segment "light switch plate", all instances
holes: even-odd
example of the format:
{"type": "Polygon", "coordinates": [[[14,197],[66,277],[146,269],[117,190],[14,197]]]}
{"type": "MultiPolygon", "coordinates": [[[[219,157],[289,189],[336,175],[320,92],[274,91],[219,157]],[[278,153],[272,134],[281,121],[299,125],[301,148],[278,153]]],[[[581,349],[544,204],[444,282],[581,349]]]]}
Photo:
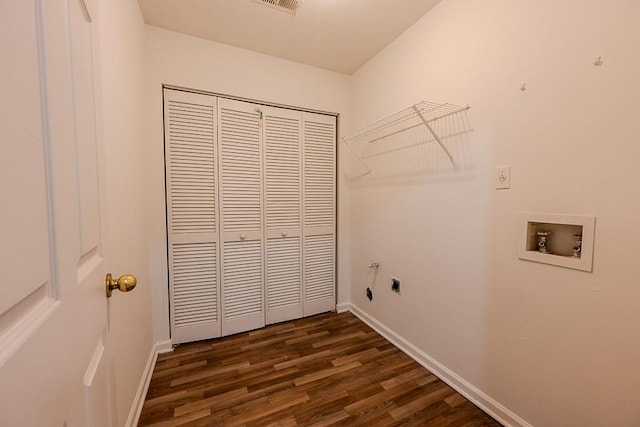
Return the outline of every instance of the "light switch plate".
{"type": "Polygon", "coordinates": [[[495,178],[496,189],[510,189],[510,166],[506,166],[502,166],[496,167],[496,171],[495,178]]]}

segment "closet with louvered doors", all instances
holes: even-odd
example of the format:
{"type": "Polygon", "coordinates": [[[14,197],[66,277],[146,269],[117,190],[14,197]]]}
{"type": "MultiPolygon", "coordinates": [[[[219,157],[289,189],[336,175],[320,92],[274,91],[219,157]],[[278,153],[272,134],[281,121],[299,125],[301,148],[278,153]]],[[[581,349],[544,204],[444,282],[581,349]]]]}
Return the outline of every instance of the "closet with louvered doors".
{"type": "Polygon", "coordinates": [[[229,335],[274,323],[328,311],[335,309],[335,171],[336,117],[258,104],[208,95],[188,93],[165,88],[165,134],[170,294],[172,341],[178,343],[229,335]]]}

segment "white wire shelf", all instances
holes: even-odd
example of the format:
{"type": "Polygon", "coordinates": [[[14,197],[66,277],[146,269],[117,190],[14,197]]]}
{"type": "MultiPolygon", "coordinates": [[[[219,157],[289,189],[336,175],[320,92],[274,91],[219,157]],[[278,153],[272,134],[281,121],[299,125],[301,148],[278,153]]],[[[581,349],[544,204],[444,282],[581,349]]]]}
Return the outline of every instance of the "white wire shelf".
{"type": "MultiPolygon", "coordinates": [[[[446,103],[438,103],[423,101],[347,134],[342,137],[342,141],[348,148],[362,166],[364,171],[349,179],[355,179],[371,173],[371,169],[367,166],[366,157],[371,156],[372,146],[392,142],[397,145],[399,140],[411,138],[421,128],[426,129],[433,138],[439,145],[454,166],[455,162],[452,154],[442,140],[438,133],[433,127],[438,120],[452,116],[470,109],[470,105],[462,106],[446,103]]],[[[378,151],[383,153],[386,151],[378,151]]]]}

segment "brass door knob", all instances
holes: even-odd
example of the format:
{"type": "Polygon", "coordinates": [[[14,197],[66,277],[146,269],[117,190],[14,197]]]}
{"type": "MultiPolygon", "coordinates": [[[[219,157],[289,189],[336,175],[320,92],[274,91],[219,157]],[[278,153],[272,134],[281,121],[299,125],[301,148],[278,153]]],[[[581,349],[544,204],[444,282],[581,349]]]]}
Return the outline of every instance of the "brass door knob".
{"type": "Polygon", "coordinates": [[[111,273],[107,273],[105,282],[106,288],[106,293],[107,297],[111,297],[113,290],[117,289],[123,292],[128,292],[134,289],[137,283],[137,280],[135,276],[131,274],[125,274],[114,280],[112,277],[111,273]]]}

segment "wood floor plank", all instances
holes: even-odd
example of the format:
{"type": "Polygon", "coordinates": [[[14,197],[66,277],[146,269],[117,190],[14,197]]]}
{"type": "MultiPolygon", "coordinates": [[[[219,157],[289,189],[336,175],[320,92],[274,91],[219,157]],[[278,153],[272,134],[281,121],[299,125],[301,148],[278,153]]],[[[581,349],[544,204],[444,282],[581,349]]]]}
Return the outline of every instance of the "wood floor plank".
{"type": "MultiPolygon", "coordinates": [[[[289,416],[285,418],[272,423],[267,424],[267,427],[296,427],[298,424],[294,416],[289,416]]],[[[262,422],[259,423],[261,424],[255,424],[258,425],[266,425],[262,422]]],[[[248,425],[249,427],[253,424],[249,423],[248,425]]]]}
{"type": "Polygon", "coordinates": [[[352,415],[358,415],[360,412],[365,411],[369,408],[375,407],[381,405],[415,389],[419,387],[415,382],[409,382],[388,390],[384,390],[366,398],[361,399],[356,402],[345,407],[345,410],[352,415]]]}
{"type": "Polygon", "coordinates": [[[217,375],[229,372],[239,372],[241,368],[246,367],[246,368],[250,367],[250,363],[247,361],[227,366],[216,366],[209,369],[200,371],[194,374],[181,376],[171,381],[171,387],[178,386],[204,379],[216,376],[217,375]]]}
{"type": "Polygon", "coordinates": [[[340,357],[333,360],[331,362],[334,366],[338,366],[350,363],[356,361],[362,362],[366,362],[368,356],[375,356],[379,355],[380,351],[376,348],[371,348],[346,356],[340,357]]]}
{"type": "Polygon", "coordinates": [[[434,378],[435,381],[437,378],[424,369],[422,368],[417,368],[401,374],[380,383],[384,389],[390,389],[406,382],[420,379],[425,378],[434,378]]]}
{"type": "Polygon", "coordinates": [[[200,420],[204,418],[210,417],[211,413],[212,412],[208,409],[192,412],[187,413],[187,414],[171,418],[171,419],[153,424],[154,426],[159,427],[173,427],[184,426],[189,423],[196,420],[200,420]]]}
{"type": "Polygon", "coordinates": [[[408,417],[430,405],[437,403],[456,392],[444,384],[436,383],[435,388],[427,393],[422,394],[418,397],[413,399],[409,402],[390,411],[389,414],[396,420],[400,420],[408,417]]]}
{"type": "Polygon", "coordinates": [[[158,379],[173,375],[179,372],[183,372],[191,370],[195,368],[203,367],[207,364],[207,360],[199,360],[189,363],[183,364],[173,367],[160,370],[154,372],[152,378],[158,379]]]}
{"type": "Polygon", "coordinates": [[[312,344],[313,347],[316,348],[327,346],[341,342],[348,341],[353,339],[362,337],[367,334],[363,331],[358,331],[349,334],[339,335],[317,341],[312,344]]]}
{"type": "Polygon", "coordinates": [[[289,339],[285,341],[285,345],[292,345],[302,343],[306,341],[315,341],[321,337],[327,336],[331,333],[326,330],[316,332],[298,337],[289,339]]]}
{"type": "Polygon", "coordinates": [[[319,359],[325,359],[333,354],[330,350],[327,350],[315,353],[314,353],[299,357],[295,357],[284,362],[278,363],[273,366],[277,370],[284,369],[293,366],[299,366],[304,364],[308,362],[313,362],[319,359]]]}
{"type": "Polygon", "coordinates": [[[181,345],[171,353],[159,355],[139,422],[140,426],[182,426],[186,427],[217,426],[373,426],[412,425],[499,426],[498,423],[386,340],[350,313],[329,313],[296,320],[225,338],[181,345]]]}
{"type": "Polygon", "coordinates": [[[450,407],[454,408],[460,405],[462,405],[469,402],[464,398],[464,397],[457,393],[456,393],[452,395],[444,399],[444,400],[450,407]]]}
{"type": "Polygon", "coordinates": [[[315,427],[325,427],[334,425],[339,422],[348,419],[349,415],[343,410],[336,411],[337,412],[319,417],[319,419],[309,421],[313,422],[308,426],[315,427]]]}
{"type": "Polygon", "coordinates": [[[309,396],[305,394],[292,395],[291,393],[283,393],[271,396],[267,399],[268,403],[263,407],[256,407],[225,420],[225,425],[234,426],[242,425],[250,421],[254,421],[264,417],[307,401],[309,400],[309,396]]]}
{"type": "Polygon", "coordinates": [[[204,399],[199,400],[185,404],[174,409],[175,416],[178,416],[192,412],[201,410],[205,408],[230,404],[235,400],[236,400],[240,397],[247,395],[248,391],[246,388],[241,388],[226,393],[220,394],[204,399]]]}
{"type": "Polygon", "coordinates": [[[304,385],[315,381],[329,377],[338,373],[344,372],[361,366],[360,362],[352,362],[347,364],[335,367],[329,368],[309,374],[294,380],[296,386],[304,385]]]}

